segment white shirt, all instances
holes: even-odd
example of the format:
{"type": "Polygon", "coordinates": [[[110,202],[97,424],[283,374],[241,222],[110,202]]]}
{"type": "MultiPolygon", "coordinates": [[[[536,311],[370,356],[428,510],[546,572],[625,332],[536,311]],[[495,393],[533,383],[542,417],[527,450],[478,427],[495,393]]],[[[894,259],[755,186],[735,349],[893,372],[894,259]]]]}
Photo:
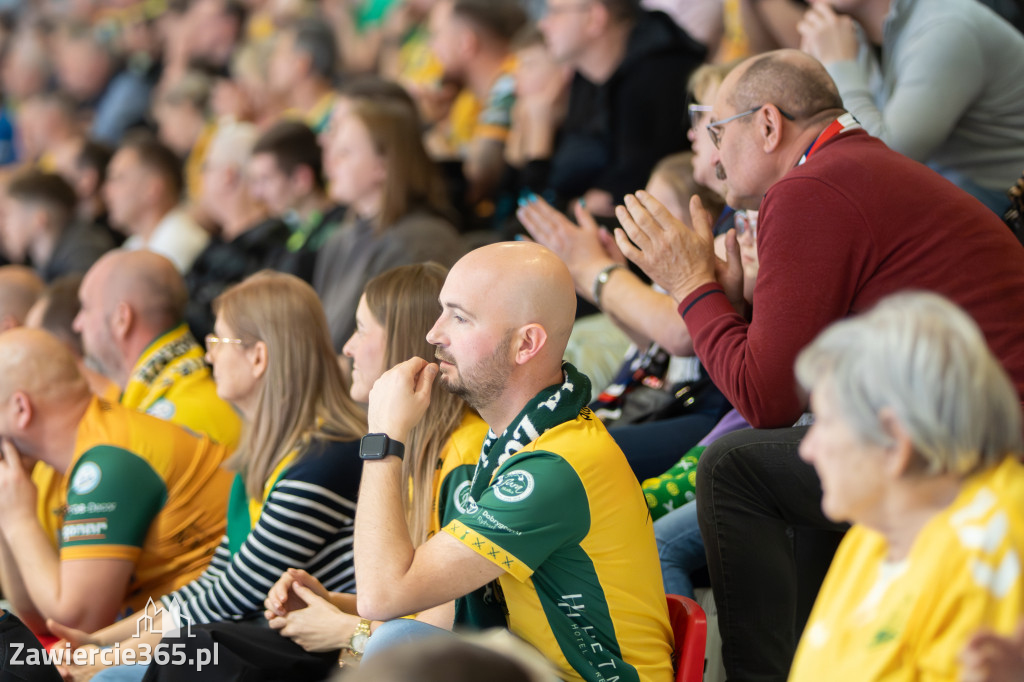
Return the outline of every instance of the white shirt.
{"type": "Polygon", "coordinates": [[[189,271],[194,261],[207,245],[210,238],[209,234],[181,209],[174,209],[165,215],[147,240],[138,235],[133,235],[126,240],[123,246],[124,250],[149,250],[164,256],[171,260],[180,273],[184,274],[189,271]]]}

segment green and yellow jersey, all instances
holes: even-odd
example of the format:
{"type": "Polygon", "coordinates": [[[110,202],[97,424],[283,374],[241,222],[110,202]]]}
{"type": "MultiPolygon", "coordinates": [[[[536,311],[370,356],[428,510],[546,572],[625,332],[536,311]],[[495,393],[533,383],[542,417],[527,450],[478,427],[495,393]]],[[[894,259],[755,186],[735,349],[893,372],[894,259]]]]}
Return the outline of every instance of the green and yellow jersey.
{"type": "Polygon", "coordinates": [[[60,560],[97,559],[125,559],[135,564],[124,607],[132,611],[142,608],[150,597],[157,598],[197,578],[208,564],[225,531],[226,510],[232,475],[220,466],[227,450],[206,437],[197,437],[176,425],[94,397],[78,426],[73,462],[58,483],[64,502],[63,508],[46,510],[53,516],[49,526],[60,529],[60,560]]]}
{"type": "Polygon", "coordinates": [[[458,514],[445,525],[444,531],[506,571],[498,580],[510,630],[539,649],[570,680],[623,680],[666,682],[672,679],[672,632],[669,620],[651,519],[641,490],[619,447],[587,407],[574,418],[550,429],[523,449],[489,464],[482,459],[472,475],[489,477],[489,484],[476,501],[470,494],[472,480],[460,481],[450,495],[458,514]]]}

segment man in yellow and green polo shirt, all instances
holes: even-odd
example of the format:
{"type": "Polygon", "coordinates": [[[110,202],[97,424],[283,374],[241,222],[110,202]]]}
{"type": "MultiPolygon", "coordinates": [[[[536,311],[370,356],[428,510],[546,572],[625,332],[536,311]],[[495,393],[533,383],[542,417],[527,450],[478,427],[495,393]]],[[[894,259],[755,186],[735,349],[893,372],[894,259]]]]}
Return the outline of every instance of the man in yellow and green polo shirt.
{"type": "MultiPolygon", "coordinates": [[[[438,366],[417,358],[398,365],[379,379],[369,397],[369,432],[360,449],[364,462],[355,527],[355,564],[360,616],[379,620],[394,618],[456,600],[454,625],[475,625],[475,615],[495,613],[484,604],[475,604],[482,587],[501,602],[509,629],[544,654],[565,680],[667,682],[672,679],[672,636],[651,519],[641,490],[621,450],[589,409],[590,381],[562,359],[574,319],[575,297],[572,276],[555,254],[537,244],[509,243],[486,246],[468,254],[452,268],[440,295],[443,312],[426,338],[437,347],[438,366]],[[474,468],[461,482],[448,481],[441,531],[415,549],[402,522],[401,443],[426,411],[432,382],[438,377],[449,390],[463,397],[491,427],[474,468]]],[[[379,626],[368,640],[365,653],[370,658],[400,640],[438,631],[431,626],[401,619],[379,626]]]]}
{"type": "MultiPolygon", "coordinates": [[[[86,274],[79,291],[81,309],[73,324],[74,329],[81,335],[86,361],[121,387],[120,404],[182,426],[197,434],[203,434],[226,447],[216,450],[222,458],[234,450],[240,435],[241,421],[234,409],[218,396],[210,370],[205,363],[203,350],[182,321],[187,294],[183,279],[171,262],[163,256],[147,251],[115,251],[104,255],[86,274]]],[[[60,473],[39,461],[31,476],[38,490],[38,512],[40,521],[55,547],[59,545],[65,501],[60,486],[60,473]]]]}
{"type": "Polygon", "coordinates": [[[0,529],[5,588],[16,612],[32,614],[39,621],[47,618],[91,632],[196,578],[205,568],[224,533],[230,474],[220,467],[225,447],[179,427],[93,396],[72,355],[56,338],[40,330],[20,329],[0,334],[0,434],[3,458],[0,462],[0,499],[5,500],[0,529]],[[59,545],[56,551],[36,512],[36,492],[27,475],[33,461],[43,462],[57,472],[64,512],[59,545]]]}

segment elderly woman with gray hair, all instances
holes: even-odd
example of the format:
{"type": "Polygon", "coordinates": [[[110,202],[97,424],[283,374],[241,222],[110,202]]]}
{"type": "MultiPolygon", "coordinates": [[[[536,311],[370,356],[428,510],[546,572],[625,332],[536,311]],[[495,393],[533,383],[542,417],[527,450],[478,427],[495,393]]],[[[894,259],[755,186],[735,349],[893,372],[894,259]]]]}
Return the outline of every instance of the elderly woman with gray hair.
{"type": "Polygon", "coordinates": [[[854,523],[836,555],[805,630],[789,678],[791,682],[815,680],[956,680],[960,673],[958,656],[967,640],[981,626],[1006,634],[1013,630],[1024,611],[1024,581],[1020,571],[1024,545],[1024,467],[1017,459],[1024,450],[1020,398],[971,318],[947,300],[933,294],[913,293],[889,297],[865,315],[833,324],[799,355],[795,370],[803,388],[809,391],[816,420],[799,448],[801,457],[815,467],[823,486],[822,509],[829,518],[854,523]]]}

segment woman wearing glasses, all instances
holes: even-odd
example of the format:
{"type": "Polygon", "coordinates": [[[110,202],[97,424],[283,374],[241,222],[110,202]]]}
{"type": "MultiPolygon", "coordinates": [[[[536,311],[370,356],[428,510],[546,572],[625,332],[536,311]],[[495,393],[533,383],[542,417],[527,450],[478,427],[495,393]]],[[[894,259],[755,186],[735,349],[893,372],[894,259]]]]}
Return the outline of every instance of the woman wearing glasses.
{"type": "MultiPolygon", "coordinates": [[[[233,404],[246,420],[241,443],[231,463],[238,471],[228,508],[227,531],[206,572],[193,582],[168,595],[155,605],[166,613],[180,613],[178,624],[197,640],[210,641],[205,631],[197,631],[191,625],[260,617],[265,596],[280,574],[290,567],[302,567],[333,590],[353,590],[352,535],[356,496],[361,472],[358,443],[366,428],[363,412],[349,394],[332,348],[323,308],[311,287],[296,277],[264,270],[236,285],[215,300],[215,333],[206,337],[208,361],[212,364],[218,395],[233,404]]],[[[159,661],[157,647],[167,647],[156,628],[148,628],[146,622],[161,623],[160,613],[151,612],[127,618],[91,636],[57,627],[55,631],[77,644],[116,648],[120,655],[106,657],[106,662],[123,663],[126,649],[135,649],[138,662],[159,661]]],[[[100,671],[97,680],[139,680],[146,673],[147,665],[123,665],[100,671]]]]}

